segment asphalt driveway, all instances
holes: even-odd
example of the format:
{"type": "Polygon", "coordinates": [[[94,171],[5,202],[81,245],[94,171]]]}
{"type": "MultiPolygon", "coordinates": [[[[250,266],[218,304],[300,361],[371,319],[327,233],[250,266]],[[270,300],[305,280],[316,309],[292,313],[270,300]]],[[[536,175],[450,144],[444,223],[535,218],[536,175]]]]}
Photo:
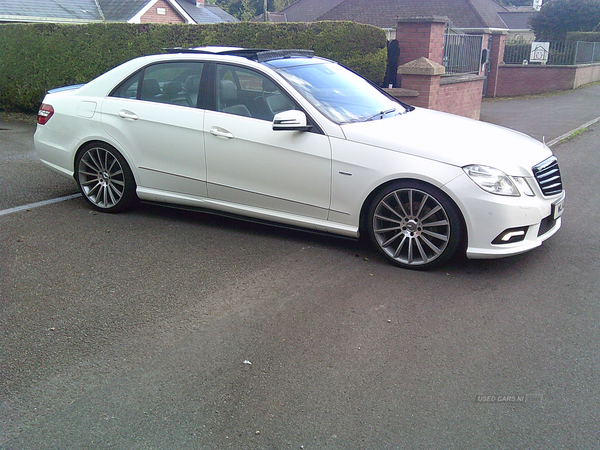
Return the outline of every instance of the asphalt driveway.
{"type": "Polygon", "coordinates": [[[600,125],[555,147],[568,195],[562,230],[538,250],[516,257],[492,261],[453,260],[448,266],[426,274],[394,268],[363,243],[211,216],[144,205],[129,213],[110,215],[93,212],[79,197],[37,207],[36,202],[67,197],[76,192],[75,183],[43,169],[32,152],[33,125],[4,121],[0,127],[0,352],[0,448],[5,449],[383,449],[513,449],[589,449],[599,447],[600,371],[600,245],[596,231],[600,219],[597,175],[600,171],[600,125]]]}

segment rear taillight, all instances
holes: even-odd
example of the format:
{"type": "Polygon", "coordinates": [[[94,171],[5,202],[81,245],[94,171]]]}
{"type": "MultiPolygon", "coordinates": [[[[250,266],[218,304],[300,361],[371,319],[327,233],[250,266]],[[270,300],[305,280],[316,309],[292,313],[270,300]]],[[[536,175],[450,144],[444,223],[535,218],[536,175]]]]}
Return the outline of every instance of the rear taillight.
{"type": "Polygon", "coordinates": [[[42,104],[39,109],[37,117],[37,123],[41,125],[43,125],[47,123],[54,113],[54,110],[52,106],[48,104],[42,104]]]}

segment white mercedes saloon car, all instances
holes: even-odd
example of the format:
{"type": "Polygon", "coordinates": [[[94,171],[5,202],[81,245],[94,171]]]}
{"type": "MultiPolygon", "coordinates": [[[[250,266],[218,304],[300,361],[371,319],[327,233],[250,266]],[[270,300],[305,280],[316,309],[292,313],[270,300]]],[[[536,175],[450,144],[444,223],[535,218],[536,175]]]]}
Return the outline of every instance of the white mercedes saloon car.
{"type": "Polygon", "coordinates": [[[473,120],[403,104],[352,71],[304,50],[264,50],[216,47],[169,49],[168,53],[132,59],[84,85],[54,89],[47,94],[39,110],[35,142],[36,152],[47,167],[76,181],[86,202],[100,211],[118,212],[140,201],[200,209],[357,238],[362,234],[368,235],[378,250],[391,262],[409,269],[427,269],[445,262],[460,249],[470,258],[496,258],[525,252],[536,247],[560,230],[565,195],[557,160],[545,145],[521,133],[473,120]]]}

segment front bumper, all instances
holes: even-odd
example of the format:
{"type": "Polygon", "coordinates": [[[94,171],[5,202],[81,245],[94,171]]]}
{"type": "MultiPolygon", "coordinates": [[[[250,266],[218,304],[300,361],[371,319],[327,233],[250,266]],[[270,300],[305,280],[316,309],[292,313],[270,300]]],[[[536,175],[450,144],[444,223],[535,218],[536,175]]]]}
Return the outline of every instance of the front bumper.
{"type": "Polygon", "coordinates": [[[465,175],[457,178],[446,186],[453,194],[454,199],[463,213],[467,230],[467,257],[471,259],[488,259],[499,258],[523,253],[539,246],[559,230],[562,223],[561,217],[565,191],[553,196],[543,196],[540,190],[535,186],[535,196],[508,197],[487,193],[477,186],[465,175]]]}

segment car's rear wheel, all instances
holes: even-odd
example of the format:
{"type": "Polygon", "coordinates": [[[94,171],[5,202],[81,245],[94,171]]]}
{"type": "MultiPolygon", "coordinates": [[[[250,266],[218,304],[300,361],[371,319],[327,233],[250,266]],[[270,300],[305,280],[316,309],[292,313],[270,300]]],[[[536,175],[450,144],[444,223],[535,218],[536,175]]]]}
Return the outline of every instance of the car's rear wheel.
{"type": "Polygon", "coordinates": [[[117,212],[131,207],[137,198],[135,182],[130,168],[118,151],[108,144],[96,142],[86,145],[79,153],[75,161],[76,179],[81,192],[86,200],[95,208],[104,212],[117,212]]]}
{"type": "Polygon", "coordinates": [[[416,181],[398,181],[382,189],[373,199],[367,217],[367,227],[371,239],[381,253],[395,264],[405,268],[424,270],[440,265],[454,255],[460,244],[463,233],[462,221],[458,209],[448,197],[438,189],[428,184],[416,181]]]}

